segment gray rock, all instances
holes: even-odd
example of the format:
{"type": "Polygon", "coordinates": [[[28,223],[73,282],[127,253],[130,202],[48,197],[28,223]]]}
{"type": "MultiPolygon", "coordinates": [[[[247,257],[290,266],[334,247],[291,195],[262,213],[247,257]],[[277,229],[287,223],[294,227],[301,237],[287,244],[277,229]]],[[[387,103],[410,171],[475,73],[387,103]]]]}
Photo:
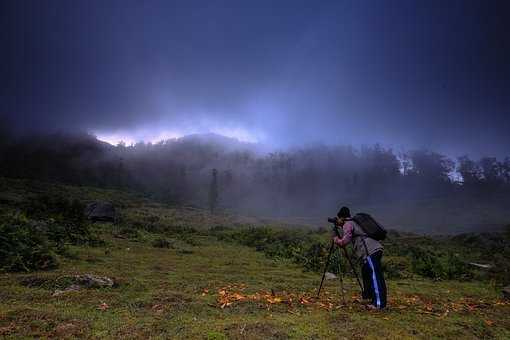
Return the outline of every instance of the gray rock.
{"type": "Polygon", "coordinates": [[[52,296],[56,297],[66,293],[73,292],[80,290],[81,288],[79,285],[75,284],[72,285],[62,290],[58,289],[54,292],[52,296]]]}
{"type": "Polygon", "coordinates": [[[325,278],[329,280],[334,279],[338,278],[337,277],[335,274],[328,272],[326,272],[325,277],[325,278]]]}
{"type": "Polygon", "coordinates": [[[84,212],[88,219],[94,221],[115,222],[116,213],[115,208],[113,204],[109,202],[101,202],[97,201],[87,205],[84,212]]]}
{"type": "Polygon", "coordinates": [[[105,277],[97,276],[89,274],[84,274],[86,275],[77,275],[75,276],[76,282],[78,285],[88,288],[93,288],[112,287],[114,286],[114,282],[111,278],[105,277]]]}

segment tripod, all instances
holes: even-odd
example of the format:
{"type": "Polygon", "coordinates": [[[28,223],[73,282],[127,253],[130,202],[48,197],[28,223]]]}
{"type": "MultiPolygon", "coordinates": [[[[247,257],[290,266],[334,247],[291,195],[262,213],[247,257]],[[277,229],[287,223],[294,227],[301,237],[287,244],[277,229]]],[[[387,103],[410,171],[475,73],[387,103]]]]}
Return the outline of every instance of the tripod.
{"type": "MultiPolygon", "coordinates": [[[[321,292],[326,273],[331,259],[332,254],[335,249],[335,244],[333,239],[331,243],[328,255],[323,274],[319,288],[317,298],[319,297],[321,292]]],[[[346,249],[342,247],[345,256],[348,261],[351,268],[357,280],[357,281],[362,293],[363,292],[363,288],[358,274],[346,249]]],[[[341,261],[340,263],[341,254],[339,250],[339,259],[338,263],[339,267],[339,274],[341,286],[342,294],[342,299],[345,304],[345,301],[343,279],[341,268],[341,261]]],[[[339,231],[335,225],[333,228],[337,236],[340,237],[339,231]]]]}

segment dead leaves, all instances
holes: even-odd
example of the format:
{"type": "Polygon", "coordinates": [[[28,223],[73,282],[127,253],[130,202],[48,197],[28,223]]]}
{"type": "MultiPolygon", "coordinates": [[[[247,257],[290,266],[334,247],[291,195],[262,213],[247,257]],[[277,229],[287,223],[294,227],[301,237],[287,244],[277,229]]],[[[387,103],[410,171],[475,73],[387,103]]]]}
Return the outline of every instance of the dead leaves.
{"type": "Polygon", "coordinates": [[[319,300],[318,300],[310,293],[299,294],[284,292],[277,294],[273,290],[269,291],[261,291],[250,294],[244,292],[246,285],[230,285],[217,290],[217,305],[222,309],[230,306],[236,303],[243,302],[251,302],[258,303],[268,309],[273,305],[283,305],[288,307],[289,312],[296,313],[292,309],[296,306],[314,307],[328,310],[332,310],[337,305],[334,301],[334,299],[326,294],[319,300]]]}
{"type": "Polygon", "coordinates": [[[408,310],[423,314],[435,316],[441,318],[445,318],[452,313],[476,313],[491,308],[510,305],[510,303],[498,300],[490,303],[482,299],[462,298],[455,301],[448,300],[446,301],[435,300],[422,296],[413,295],[409,296],[398,296],[390,299],[388,303],[391,309],[408,310]]]}
{"type": "Polygon", "coordinates": [[[12,321],[9,325],[2,327],[0,327],[0,336],[6,336],[10,334],[16,330],[17,328],[15,323],[13,322],[12,321]]]}
{"type": "MultiPolygon", "coordinates": [[[[297,314],[296,307],[314,308],[327,310],[330,311],[343,308],[348,310],[363,309],[363,304],[357,295],[352,295],[350,299],[346,297],[348,301],[344,304],[340,303],[341,297],[337,294],[331,296],[327,290],[318,300],[313,292],[298,293],[280,292],[278,294],[273,291],[260,291],[250,294],[245,292],[247,285],[228,285],[217,290],[217,306],[223,309],[239,303],[248,302],[258,303],[261,307],[269,309],[273,306],[286,306],[289,313],[297,314]]],[[[510,302],[500,300],[489,302],[479,299],[461,298],[454,301],[448,299],[444,301],[423,295],[398,295],[391,297],[388,303],[389,309],[391,311],[397,310],[433,316],[438,318],[443,319],[454,313],[472,313],[499,306],[509,306],[510,302]]],[[[485,322],[488,326],[492,326],[492,321],[486,319],[485,322]]],[[[209,294],[209,290],[204,290],[203,295],[209,294]]]]}

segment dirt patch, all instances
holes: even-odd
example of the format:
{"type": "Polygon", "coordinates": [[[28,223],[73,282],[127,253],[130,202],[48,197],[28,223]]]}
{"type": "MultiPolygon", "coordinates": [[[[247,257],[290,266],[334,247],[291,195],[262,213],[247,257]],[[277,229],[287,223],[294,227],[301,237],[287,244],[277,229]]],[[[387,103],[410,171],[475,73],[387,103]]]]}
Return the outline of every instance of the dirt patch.
{"type": "Polygon", "coordinates": [[[6,322],[8,323],[13,321],[17,323],[21,323],[35,320],[42,321],[49,321],[56,320],[57,316],[55,313],[47,311],[43,311],[35,309],[29,308],[22,308],[20,309],[12,310],[8,312],[3,316],[0,316],[0,324],[6,322]]]}
{"type": "Polygon", "coordinates": [[[144,308],[148,309],[157,314],[161,314],[169,310],[173,309],[184,310],[188,308],[191,303],[193,303],[193,299],[191,297],[178,293],[172,292],[156,296],[152,299],[151,303],[145,305],[144,308]]]}
{"type": "MultiPolygon", "coordinates": [[[[336,314],[331,315],[329,319],[329,323],[332,329],[338,332],[337,333],[339,338],[343,335],[350,339],[360,339],[360,340],[365,338],[367,334],[366,328],[361,328],[353,324],[349,315],[345,314],[340,314],[334,313],[336,314]]],[[[348,312],[352,312],[351,310],[348,312]]]]}
{"type": "Polygon", "coordinates": [[[172,337],[166,336],[167,330],[155,330],[151,324],[147,324],[137,322],[133,323],[126,323],[122,325],[113,331],[114,334],[109,338],[116,339],[151,339],[155,337],[164,339],[168,339],[172,337]]]}
{"type": "Polygon", "coordinates": [[[173,306],[178,306],[184,304],[188,304],[190,303],[194,300],[188,296],[178,293],[174,293],[170,292],[170,293],[162,295],[156,296],[153,300],[155,303],[172,305],[173,306]]]}
{"type": "Polygon", "coordinates": [[[88,327],[87,323],[81,320],[74,319],[59,324],[55,327],[50,337],[67,338],[71,338],[82,337],[86,335],[88,327]]]}
{"type": "Polygon", "coordinates": [[[0,329],[3,334],[1,334],[2,336],[7,335],[26,336],[47,337],[55,325],[62,322],[55,313],[28,308],[19,309],[10,311],[3,316],[0,317],[0,329]]]}
{"type": "Polygon", "coordinates": [[[243,324],[233,324],[225,328],[225,332],[228,336],[229,339],[273,339],[282,340],[290,338],[288,334],[278,326],[270,323],[264,322],[259,323],[243,324]]]}
{"type": "MultiPolygon", "coordinates": [[[[32,275],[28,276],[25,276],[19,279],[19,283],[23,286],[31,288],[36,288],[51,289],[55,288],[58,282],[58,276],[38,275],[32,275]]],[[[62,282],[63,285],[67,283],[62,282]]]]}
{"type": "Polygon", "coordinates": [[[89,326],[87,322],[83,320],[73,319],[62,319],[55,312],[44,311],[28,308],[13,310],[5,314],[0,316],[0,337],[7,336],[11,336],[22,337],[26,336],[48,338],[69,338],[84,337],[88,332],[89,326]]]}

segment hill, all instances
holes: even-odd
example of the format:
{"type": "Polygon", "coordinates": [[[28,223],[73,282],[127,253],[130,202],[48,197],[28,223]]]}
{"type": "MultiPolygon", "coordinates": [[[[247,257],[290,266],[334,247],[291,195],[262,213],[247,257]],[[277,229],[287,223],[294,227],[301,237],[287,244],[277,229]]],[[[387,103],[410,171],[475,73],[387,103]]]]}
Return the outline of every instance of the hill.
{"type": "MultiPolygon", "coordinates": [[[[213,215],[195,207],[179,207],[158,203],[138,194],[120,191],[19,180],[0,179],[0,208],[3,228],[14,221],[22,228],[36,225],[32,232],[50,232],[64,224],[69,235],[74,233],[73,226],[80,226],[91,233],[79,240],[66,239],[61,249],[54,248],[50,237],[47,244],[57,263],[52,268],[11,271],[4,270],[0,275],[0,336],[7,338],[44,338],[48,337],[117,338],[275,339],[332,338],[458,338],[469,339],[510,337],[510,303],[501,298],[500,285],[507,280],[496,255],[504,256],[510,242],[505,234],[469,234],[452,237],[426,237],[392,231],[386,243],[385,262],[389,288],[389,309],[382,312],[366,311],[361,303],[356,282],[352,274],[344,273],[345,303],[341,298],[339,279],[327,280],[322,296],[315,298],[329,240],[329,231],[227,214],[213,215]],[[112,201],[120,213],[116,223],[90,223],[73,220],[71,210],[73,200],[83,204],[95,200],[112,201]],[[81,287],[78,279],[88,274],[113,279],[112,287],[81,287]],[[474,270],[465,263],[474,260],[494,265],[497,271],[474,270]],[[51,205],[55,197],[65,197],[58,207],[51,205]]],[[[330,271],[337,272],[338,261],[348,271],[345,261],[337,258],[330,271]]]]}

